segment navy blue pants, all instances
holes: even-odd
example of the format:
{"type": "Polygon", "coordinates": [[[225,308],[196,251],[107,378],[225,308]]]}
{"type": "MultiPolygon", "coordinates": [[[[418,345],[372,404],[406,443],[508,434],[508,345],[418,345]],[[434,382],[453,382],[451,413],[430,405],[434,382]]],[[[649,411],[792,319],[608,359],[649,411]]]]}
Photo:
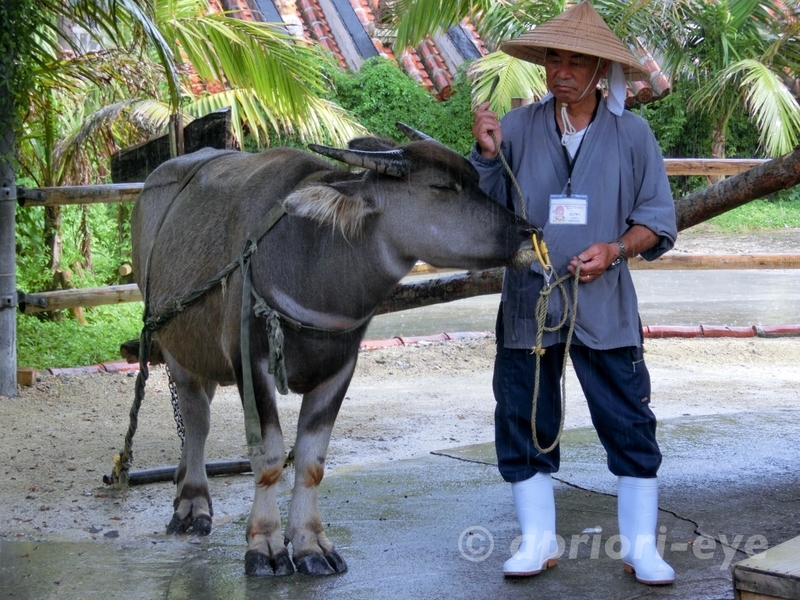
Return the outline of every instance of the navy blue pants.
{"type": "MultiPolygon", "coordinates": [[[[628,347],[599,351],[573,341],[570,348],[570,358],[587,401],[593,423],[607,454],[608,468],[614,475],[647,478],[655,477],[661,462],[661,454],[656,439],[656,418],[649,406],[650,392],[650,377],[644,362],[642,347],[628,347]]],[[[501,304],[497,324],[497,354],[494,367],[493,388],[496,401],[495,416],[495,439],[500,473],[507,482],[515,483],[531,478],[538,472],[553,473],[558,471],[560,458],[559,445],[547,454],[538,453],[532,441],[531,416],[535,371],[535,357],[529,350],[504,348],[501,304]]],[[[536,419],[537,439],[541,448],[548,448],[556,438],[561,418],[561,388],[560,377],[565,349],[564,343],[547,348],[541,360],[540,386],[536,419]]]]}

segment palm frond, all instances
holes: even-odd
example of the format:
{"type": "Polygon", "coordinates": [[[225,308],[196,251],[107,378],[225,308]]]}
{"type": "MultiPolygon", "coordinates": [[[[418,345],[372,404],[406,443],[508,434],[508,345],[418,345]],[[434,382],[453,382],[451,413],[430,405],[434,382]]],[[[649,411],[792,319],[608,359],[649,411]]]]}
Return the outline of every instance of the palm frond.
{"type": "Polygon", "coordinates": [[[515,38],[543,22],[563,12],[565,5],[565,0],[521,0],[517,2],[504,1],[492,3],[485,11],[476,15],[475,22],[476,27],[483,41],[491,48],[496,47],[502,42],[515,38]]]}
{"type": "Polygon", "coordinates": [[[458,23],[466,17],[471,17],[480,12],[488,10],[494,2],[490,0],[397,0],[389,5],[389,10],[393,23],[397,29],[396,48],[401,49],[418,44],[424,38],[446,29],[458,23]]]}
{"type": "Polygon", "coordinates": [[[235,136],[241,146],[243,142],[245,130],[249,131],[259,146],[269,146],[272,141],[269,137],[278,134],[299,137],[302,141],[331,143],[344,146],[352,138],[367,133],[365,129],[342,108],[335,103],[310,95],[304,116],[300,119],[290,119],[271,108],[254,90],[237,88],[203,96],[186,106],[187,112],[197,117],[225,107],[230,107],[235,136]]]}
{"type": "Polygon", "coordinates": [[[489,54],[473,62],[470,66],[468,75],[473,82],[473,107],[485,101],[494,79],[498,76],[498,83],[490,103],[490,109],[502,116],[511,109],[512,98],[518,98],[539,99],[547,93],[544,71],[543,67],[514,58],[502,52],[498,51],[489,54]]]}
{"type": "Polygon", "coordinates": [[[165,129],[172,111],[169,105],[158,101],[135,99],[128,99],[104,106],[100,99],[93,101],[87,100],[87,107],[77,109],[73,115],[66,115],[62,125],[62,130],[68,133],[55,146],[52,159],[60,175],[58,184],[71,183],[87,183],[87,173],[92,170],[91,163],[107,164],[112,154],[121,148],[140,142],[165,129]],[[99,104],[100,108],[92,110],[93,104],[99,104]]]}
{"type": "Polygon", "coordinates": [[[323,61],[319,48],[282,33],[269,24],[231,18],[222,13],[198,14],[188,12],[197,0],[180,0],[185,9],[160,22],[165,34],[174,39],[201,79],[226,82],[233,89],[254,89],[274,111],[291,118],[299,118],[310,97],[323,91],[326,86],[320,65],[323,61]]]}
{"type": "Polygon", "coordinates": [[[727,70],[732,73],[742,73],[741,84],[745,96],[747,107],[759,130],[761,144],[770,156],[778,156],[789,152],[797,145],[800,138],[800,106],[790,92],[773,71],[757,60],[747,60],[730,66],[727,70]]]}
{"type": "Polygon", "coordinates": [[[117,48],[84,53],[52,60],[37,67],[32,71],[38,86],[43,89],[85,90],[89,87],[94,86],[106,90],[109,86],[117,85],[127,89],[129,94],[134,96],[141,93],[156,95],[158,82],[155,76],[154,67],[151,62],[133,57],[125,50],[117,48]]]}

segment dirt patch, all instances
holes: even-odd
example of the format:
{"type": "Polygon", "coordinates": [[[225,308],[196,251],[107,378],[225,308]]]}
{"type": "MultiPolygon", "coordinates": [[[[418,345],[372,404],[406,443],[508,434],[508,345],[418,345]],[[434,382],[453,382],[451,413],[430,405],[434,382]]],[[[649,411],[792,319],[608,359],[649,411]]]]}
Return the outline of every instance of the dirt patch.
{"type": "MultiPolygon", "coordinates": [[[[0,538],[53,538],[76,539],[118,535],[128,539],[162,533],[172,513],[172,483],[154,484],[119,492],[104,487],[100,481],[123,442],[136,379],[128,374],[43,375],[33,388],[20,388],[17,399],[0,398],[0,420],[4,425],[0,446],[0,538]]],[[[362,352],[357,371],[335,426],[328,454],[327,474],[368,464],[421,456],[435,450],[493,441],[493,400],[491,390],[494,339],[487,338],[417,345],[362,352]]],[[[646,342],[646,357],[653,381],[653,409],[660,419],[696,415],[800,407],[800,342],[796,339],[652,339],[646,342]]],[[[157,366],[151,374],[135,440],[135,469],[173,465],[179,460],[180,442],[175,431],[165,371],[157,366]]],[[[220,388],[212,404],[212,427],[207,446],[208,461],[244,458],[246,454],[242,409],[234,388],[220,388]]],[[[785,236],[768,235],[730,241],[732,236],[684,235],[677,251],[731,253],[800,252],[800,232],[790,229],[785,236]]],[[[249,512],[253,484],[250,476],[215,477],[211,482],[217,524],[249,512]]],[[[567,428],[591,425],[578,382],[571,373],[567,381],[567,428]]],[[[279,398],[279,411],[288,450],[293,442],[300,397],[291,395],[279,398]]],[[[291,486],[291,469],[287,469],[280,485],[291,486]]]]}

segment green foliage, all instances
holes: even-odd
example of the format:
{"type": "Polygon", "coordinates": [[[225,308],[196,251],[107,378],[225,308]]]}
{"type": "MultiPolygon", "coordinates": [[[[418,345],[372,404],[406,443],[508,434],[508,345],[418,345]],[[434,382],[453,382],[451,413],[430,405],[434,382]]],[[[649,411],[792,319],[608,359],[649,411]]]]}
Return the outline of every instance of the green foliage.
{"type": "MultiPolygon", "coordinates": [[[[633,110],[647,120],[658,142],[664,156],[668,158],[696,158],[711,157],[711,140],[713,124],[709,115],[687,109],[687,99],[692,93],[683,86],[677,85],[669,95],[652,103],[637,106],[633,110]]],[[[755,124],[749,119],[743,106],[735,110],[729,124],[725,150],[727,158],[764,158],[765,156],[759,145],[759,135],[755,124]]],[[[702,177],[687,177],[683,176],[670,178],[674,197],[680,197],[708,186],[708,181],[702,177]]]]}
{"type": "Polygon", "coordinates": [[[47,259],[43,234],[44,222],[44,208],[38,208],[17,209],[15,230],[16,244],[16,288],[29,292],[44,291],[50,286],[51,278],[47,268],[47,259]]]}
{"type": "Polygon", "coordinates": [[[120,360],[119,347],[121,343],[138,337],[141,329],[142,304],[138,302],[83,309],[87,318],[87,326],[81,326],[75,319],[67,319],[57,322],[38,319],[34,316],[20,315],[17,320],[17,356],[19,365],[39,368],[80,366],[120,360]]]}
{"type": "Polygon", "coordinates": [[[460,153],[467,154],[472,144],[471,128],[472,122],[469,87],[463,69],[458,76],[453,87],[453,95],[449,101],[439,102],[419,84],[399,69],[394,63],[382,58],[368,60],[357,73],[339,71],[334,73],[334,99],[345,108],[351,111],[372,134],[401,142],[407,141],[397,129],[395,123],[400,121],[431,136],[460,153]]]}
{"type": "MultiPolygon", "coordinates": [[[[83,269],[73,274],[76,287],[91,287],[121,283],[117,271],[121,263],[130,260],[130,228],[129,217],[132,203],[108,203],[110,204],[70,205],[62,206],[62,264],[66,266],[78,263],[83,267],[87,267],[85,257],[80,250],[84,240],[84,225],[89,230],[91,248],[91,269],[83,269]]],[[[30,207],[17,210],[16,237],[17,265],[17,287],[29,293],[45,291],[52,287],[51,275],[47,267],[48,257],[42,232],[44,225],[44,207],[30,207]]]]}
{"type": "Polygon", "coordinates": [[[46,20],[46,16],[30,7],[28,0],[7,0],[0,4],[0,21],[3,25],[0,29],[0,132],[5,133],[9,128],[18,126],[21,110],[15,111],[8,110],[8,106],[19,107],[25,106],[27,94],[33,86],[32,74],[34,67],[32,56],[37,42],[34,33],[46,20]]]}
{"type": "MultiPolygon", "coordinates": [[[[657,139],[665,157],[711,157],[711,139],[713,123],[708,115],[687,110],[687,99],[691,92],[678,84],[669,95],[652,103],[640,105],[632,109],[648,121],[657,139]]],[[[765,156],[759,145],[759,139],[756,127],[749,119],[744,107],[739,107],[732,115],[726,141],[726,157],[756,158],[765,156]]]]}
{"type": "Polygon", "coordinates": [[[354,113],[360,122],[373,134],[402,142],[402,135],[397,130],[393,122],[400,121],[423,131],[431,121],[430,116],[436,101],[427,91],[411,79],[387,59],[375,58],[366,62],[358,72],[350,73],[339,71],[335,81],[335,96],[342,106],[354,113]]]}
{"type": "Polygon", "coordinates": [[[776,194],[774,199],[754,200],[736,209],[729,211],[711,219],[707,222],[708,226],[731,232],[744,232],[752,230],[768,230],[788,228],[800,228],[800,189],[793,188],[776,194]]]}
{"type": "Polygon", "coordinates": [[[430,124],[426,131],[430,135],[460,154],[465,155],[469,153],[475,142],[472,132],[473,116],[471,105],[470,85],[466,75],[467,64],[461,66],[452,87],[452,96],[448,101],[438,103],[435,108],[439,115],[434,123],[430,124]]]}

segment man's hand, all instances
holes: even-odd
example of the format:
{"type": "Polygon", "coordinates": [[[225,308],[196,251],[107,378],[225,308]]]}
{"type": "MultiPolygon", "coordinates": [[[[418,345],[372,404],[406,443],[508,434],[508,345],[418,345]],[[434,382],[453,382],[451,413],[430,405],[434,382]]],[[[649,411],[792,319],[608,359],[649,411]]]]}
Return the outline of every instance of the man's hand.
{"type": "Polygon", "coordinates": [[[619,248],[617,244],[602,243],[598,243],[593,245],[576,257],[573,258],[568,267],[569,273],[575,274],[579,259],[581,263],[580,276],[580,283],[587,283],[593,281],[602,275],[619,254],[619,248]]]}
{"type": "MultiPolygon", "coordinates": [[[[597,243],[591,246],[571,261],[568,270],[574,275],[579,260],[581,261],[580,282],[587,283],[595,280],[602,275],[611,264],[619,257],[620,251],[619,245],[615,242],[606,243],[597,243]]],[[[645,226],[639,224],[631,226],[628,230],[620,239],[625,244],[627,257],[631,258],[653,247],[658,241],[658,235],[645,226]]]]}
{"type": "Polygon", "coordinates": [[[493,159],[498,155],[499,146],[502,141],[502,133],[499,122],[496,114],[488,109],[489,102],[484,102],[477,109],[472,130],[474,136],[481,149],[481,153],[484,158],[493,159]],[[492,132],[497,140],[497,148],[495,142],[492,138],[492,132]]]}

